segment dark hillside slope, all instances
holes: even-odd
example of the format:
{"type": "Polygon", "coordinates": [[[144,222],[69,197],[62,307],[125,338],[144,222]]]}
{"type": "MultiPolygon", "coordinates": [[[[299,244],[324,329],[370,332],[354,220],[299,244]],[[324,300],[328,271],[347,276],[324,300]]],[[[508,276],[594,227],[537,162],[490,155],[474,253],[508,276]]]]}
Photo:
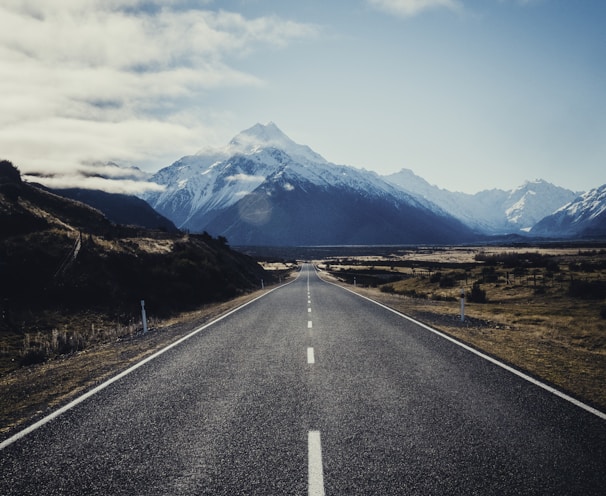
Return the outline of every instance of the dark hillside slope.
{"type": "Polygon", "coordinates": [[[112,228],[111,224],[101,212],[77,202],[62,197],[23,182],[18,171],[10,162],[2,161],[0,165],[0,239],[39,231],[39,230],[55,228],[65,230],[76,230],[85,228],[88,232],[97,234],[112,228]]]}
{"type": "Polygon", "coordinates": [[[117,224],[138,226],[153,229],[165,230],[169,232],[178,232],[177,227],[168,219],[157,212],[145,201],[137,197],[130,195],[111,193],[98,190],[91,190],[76,188],[70,188],[68,189],[56,189],[51,191],[61,196],[82,202],[100,211],[111,221],[117,224]]]}
{"type": "Polygon", "coordinates": [[[34,328],[48,331],[58,326],[58,321],[44,318],[51,312],[65,317],[83,312],[95,312],[120,319],[135,319],[140,310],[139,302],[144,298],[155,315],[164,315],[198,306],[204,303],[228,298],[259,286],[261,278],[270,283],[271,278],[253,259],[231,249],[224,238],[216,239],[207,234],[192,236],[114,225],[99,212],[81,203],[66,199],[24,183],[9,163],[3,161],[0,166],[0,318],[0,330],[22,332],[34,328]]]}

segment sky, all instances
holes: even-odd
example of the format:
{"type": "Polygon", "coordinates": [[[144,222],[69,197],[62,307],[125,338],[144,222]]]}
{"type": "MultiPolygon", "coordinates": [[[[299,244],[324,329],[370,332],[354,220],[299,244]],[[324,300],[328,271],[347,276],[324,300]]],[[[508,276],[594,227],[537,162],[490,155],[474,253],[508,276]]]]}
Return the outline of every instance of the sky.
{"type": "Polygon", "coordinates": [[[576,191],[586,191],[606,182],[606,4],[601,0],[205,0],[0,0],[0,158],[12,161],[23,173],[42,175],[48,185],[94,187],[132,193],[153,185],[123,178],[110,182],[95,175],[112,173],[108,161],[153,172],[203,148],[225,145],[235,135],[257,123],[275,122],[293,141],[308,145],[330,162],[368,169],[384,175],[406,168],[441,188],[472,193],[491,188],[510,189],[539,178],[576,191]]]}

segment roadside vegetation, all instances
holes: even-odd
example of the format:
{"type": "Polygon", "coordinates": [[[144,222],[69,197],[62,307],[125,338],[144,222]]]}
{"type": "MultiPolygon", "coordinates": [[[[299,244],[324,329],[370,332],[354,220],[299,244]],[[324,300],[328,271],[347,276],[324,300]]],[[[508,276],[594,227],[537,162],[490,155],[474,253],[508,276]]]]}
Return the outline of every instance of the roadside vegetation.
{"type": "Polygon", "coordinates": [[[552,246],[548,247],[496,247],[404,250],[379,257],[332,257],[319,262],[319,266],[340,281],[392,306],[569,392],[574,395],[606,411],[606,391],[603,386],[606,381],[606,249],[601,246],[579,247],[552,246]],[[461,288],[466,293],[465,322],[460,321],[460,300],[461,288]]]}

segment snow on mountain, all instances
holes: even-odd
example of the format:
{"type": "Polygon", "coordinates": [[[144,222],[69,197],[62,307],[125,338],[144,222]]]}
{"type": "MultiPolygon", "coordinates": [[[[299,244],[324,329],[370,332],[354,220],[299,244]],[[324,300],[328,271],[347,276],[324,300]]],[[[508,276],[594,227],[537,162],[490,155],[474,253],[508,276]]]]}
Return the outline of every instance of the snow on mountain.
{"type": "Polygon", "coordinates": [[[554,185],[542,180],[526,181],[522,186],[510,191],[506,204],[505,214],[509,225],[518,227],[522,230],[527,231],[544,217],[552,213],[575,198],[577,193],[554,185]]]}
{"type": "Polygon", "coordinates": [[[305,236],[293,231],[288,239],[272,240],[281,243],[345,243],[349,242],[372,243],[419,241],[433,241],[461,239],[472,234],[469,229],[424,198],[409,193],[387,182],[376,173],[348,166],[332,164],[308,147],[294,142],[273,123],[265,125],[258,124],[240,133],[223,148],[202,150],[195,155],[184,157],[155,174],[151,180],[164,186],[164,191],[145,193],[145,199],[159,212],[172,220],[177,226],[195,231],[209,230],[212,234],[229,234],[234,243],[243,242],[260,243],[277,233],[289,231],[292,226],[302,222],[305,210],[314,211],[314,228],[310,225],[305,236]],[[373,218],[373,212],[391,221],[373,218]],[[271,220],[264,218],[266,210],[273,216],[271,220]],[[363,216],[366,225],[355,225],[363,216]],[[416,218],[422,219],[423,225],[415,226],[416,218]],[[340,225],[329,226],[329,218],[340,225]],[[323,205],[323,210],[317,210],[318,205],[323,205]],[[258,220],[264,219],[264,227],[258,220]]]}
{"type": "Polygon", "coordinates": [[[254,153],[264,148],[274,148],[282,151],[289,155],[292,159],[304,164],[327,164],[327,161],[319,154],[315,152],[308,146],[297,144],[281,131],[274,122],[269,122],[266,126],[259,123],[248,129],[243,131],[232,139],[225,150],[228,155],[232,155],[237,153],[248,154],[254,153]]]}
{"type": "Polygon", "coordinates": [[[486,190],[473,194],[453,192],[433,186],[406,168],[399,172],[385,177],[386,180],[409,192],[419,194],[473,228],[488,234],[503,234],[530,230],[538,221],[574,199],[578,195],[570,190],[561,188],[542,180],[528,181],[516,189],[508,191],[498,189],[486,190]]]}
{"type": "Polygon", "coordinates": [[[399,194],[397,190],[380,179],[376,173],[330,164],[322,157],[306,146],[297,144],[280,131],[273,122],[265,126],[258,124],[242,132],[232,139],[227,146],[219,149],[205,149],[192,156],[183,157],[172,165],[159,171],[152,180],[166,187],[164,191],[148,193],[144,197],[152,206],[176,222],[178,226],[187,227],[192,217],[202,211],[206,213],[228,207],[256,189],[272,174],[285,167],[298,176],[314,184],[347,187],[365,191],[369,184],[385,193],[399,194]]]}
{"type": "Polygon", "coordinates": [[[555,212],[551,215],[546,217],[536,224],[530,232],[534,235],[554,237],[606,236],[606,185],[602,185],[578,197],[555,212]]]}

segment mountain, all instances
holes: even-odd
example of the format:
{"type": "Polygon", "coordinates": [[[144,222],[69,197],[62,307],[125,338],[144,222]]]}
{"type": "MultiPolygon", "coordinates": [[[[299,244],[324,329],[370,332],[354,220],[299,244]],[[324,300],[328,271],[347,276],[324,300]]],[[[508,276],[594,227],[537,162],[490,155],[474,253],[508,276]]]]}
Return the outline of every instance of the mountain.
{"type": "Polygon", "coordinates": [[[530,234],[539,236],[558,237],[606,237],[606,185],[602,185],[578,197],[549,216],[545,217],[531,229],[530,234]]]}
{"type": "Polygon", "coordinates": [[[88,205],[100,211],[111,221],[116,224],[138,226],[150,229],[158,229],[170,232],[177,232],[178,230],[174,224],[168,219],[157,212],[145,201],[135,196],[115,193],[109,193],[102,191],[77,188],[70,188],[66,189],[53,189],[51,191],[58,195],[78,201],[88,205]]]}
{"type": "Polygon", "coordinates": [[[225,236],[235,245],[280,245],[448,243],[468,241],[476,238],[472,230],[437,206],[422,198],[406,192],[387,182],[375,173],[352,167],[330,163],[307,146],[295,143],[273,123],[265,125],[258,124],[242,132],[221,149],[203,150],[195,155],[184,157],[155,174],[151,180],[165,187],[163,191],[146,193],[144,197],[156,210],[173,221],[179,228],[225,236]]]}
{"type": "Polygon", "coordinates": [[[456,218],[475,229],[487,234],[505,234],[528,231],[540,220],[576,198],[577,193],[554,185],[542,180],[528,181],[518,188],[509,191],[498,189],[486,190],[472,195],[459,192],[451,192],[430,184],[406,168],[399,172],[383,177],[388,181],[406,191],[418,194],[452,214],[456,218]]]}

